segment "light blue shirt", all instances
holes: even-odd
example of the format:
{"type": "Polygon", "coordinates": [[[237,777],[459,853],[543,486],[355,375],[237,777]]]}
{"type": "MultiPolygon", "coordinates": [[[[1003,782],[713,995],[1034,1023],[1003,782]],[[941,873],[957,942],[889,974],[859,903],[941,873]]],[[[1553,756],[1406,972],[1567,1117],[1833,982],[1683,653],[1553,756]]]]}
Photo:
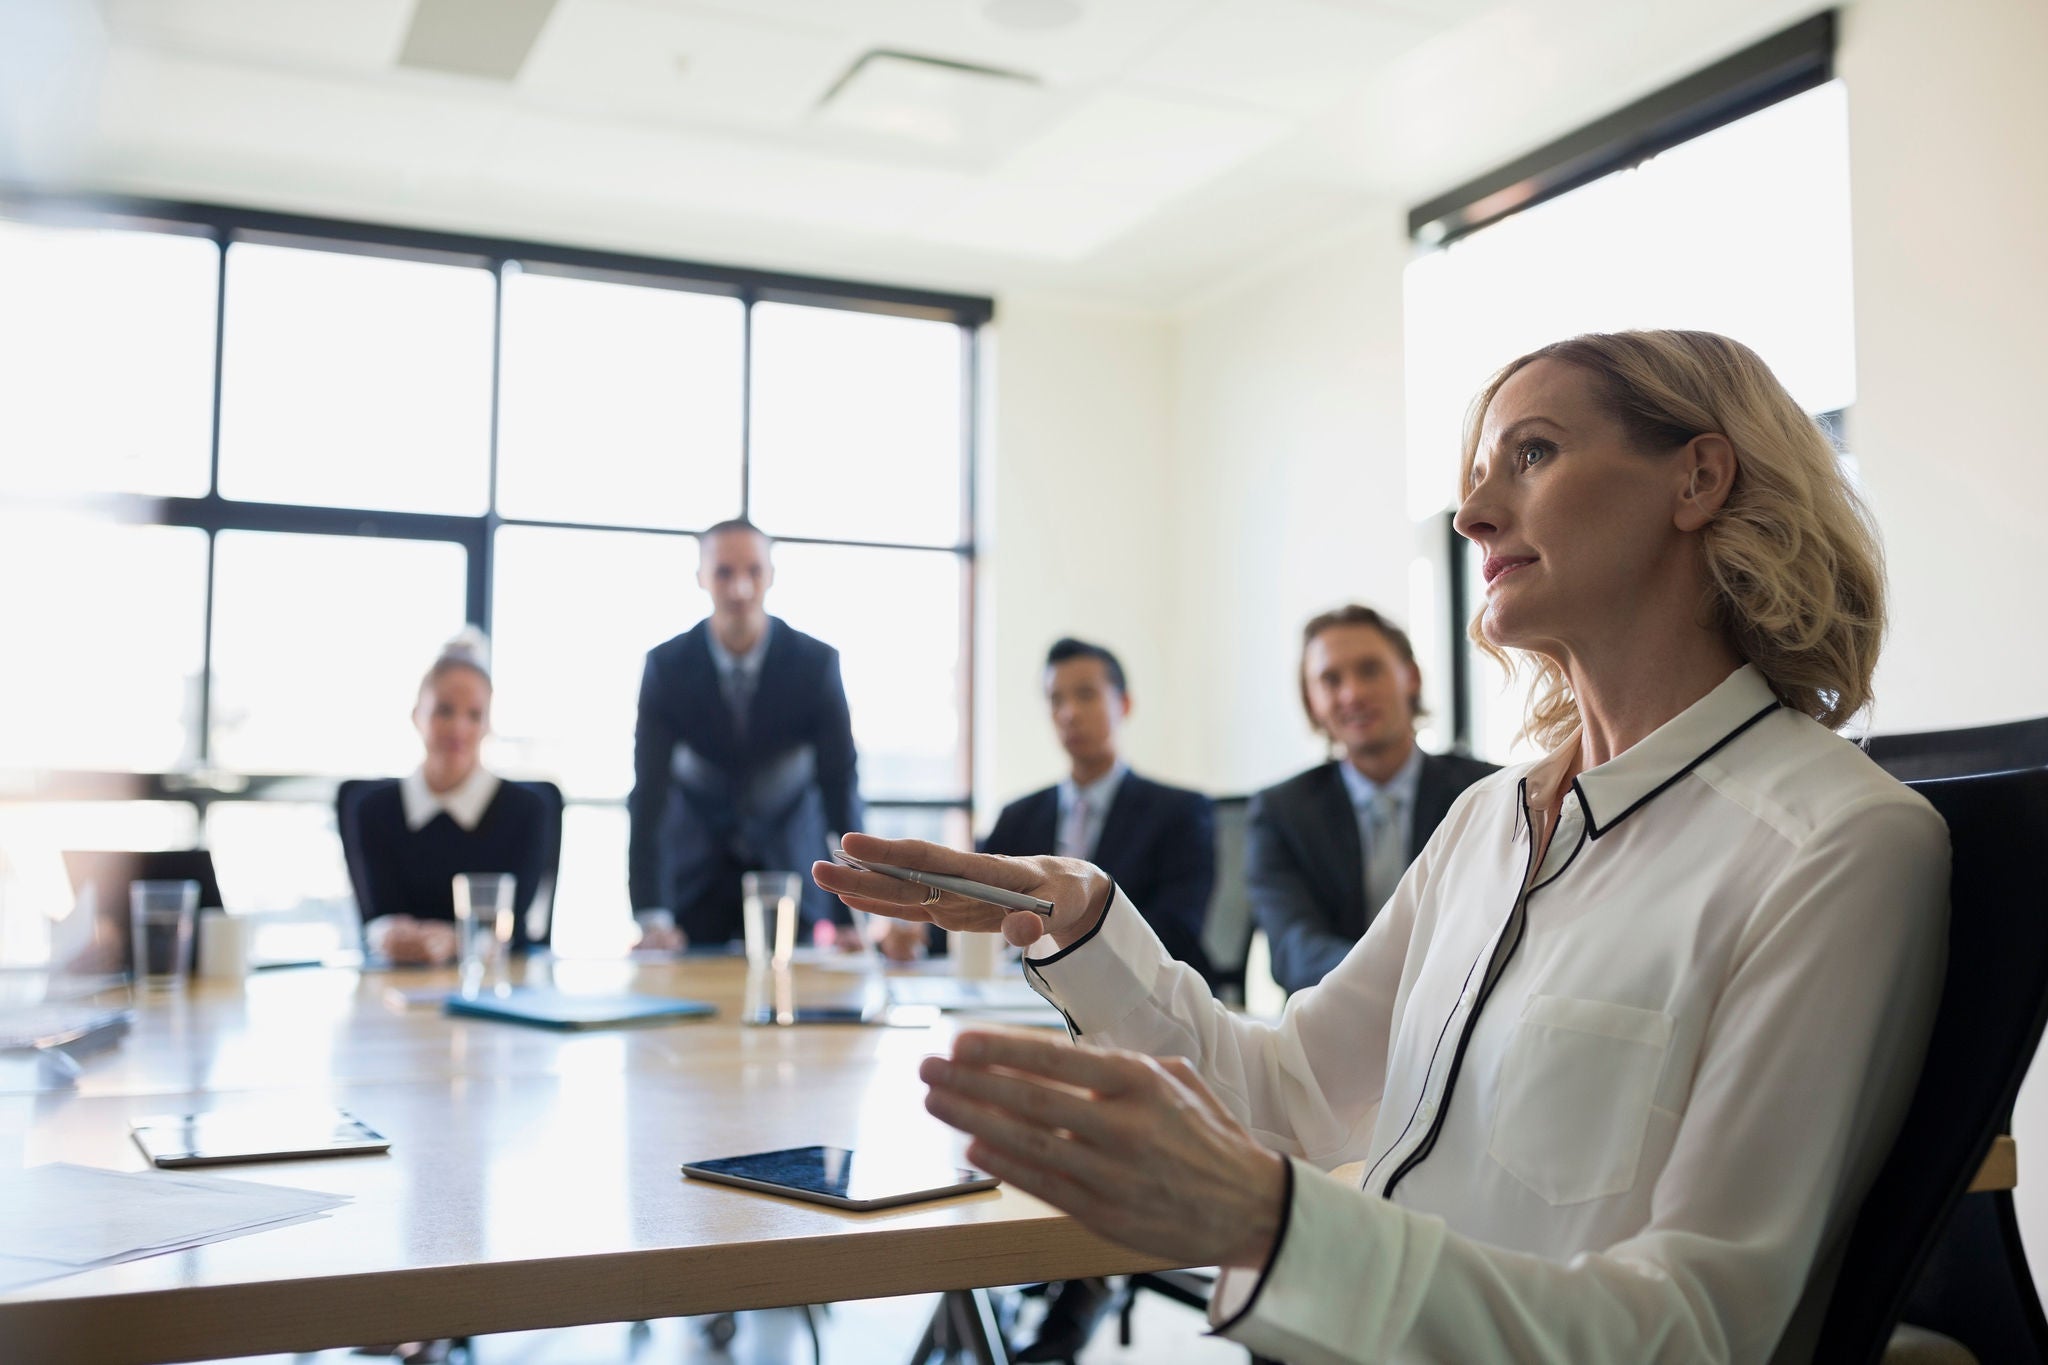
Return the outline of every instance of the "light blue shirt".
{"type": "Polygon", "coordinates": [[[1396,824],[1402,833],[1404,865],[1412,856],[1414,814],[1423,754],[1418,745],[1396,774],[1384,784],[1377,784],[1357,770],[1348,760],[1340,760],[1338,766],[1353,806],[1360,837],[1360,847],[1368,866],[1371,858],[1371,807],[1376,796],[1383,788],[1394,797],[1396,804],[1396,824]]]}
{"type": "Polygon", "coordinates": [[[1086,818],[1082,827],[1083,856],[1093,857],[1109,810],[1122,779],[1129,771],[1128,765],[1118,760],[1105,775],[1084,787],[1078,786],[1069,775],[1058,784],[1058,821],[1055,834],[1056,842],[1064,832],[1076,800],[1085,796],[1087,805],[1086,818]]]}

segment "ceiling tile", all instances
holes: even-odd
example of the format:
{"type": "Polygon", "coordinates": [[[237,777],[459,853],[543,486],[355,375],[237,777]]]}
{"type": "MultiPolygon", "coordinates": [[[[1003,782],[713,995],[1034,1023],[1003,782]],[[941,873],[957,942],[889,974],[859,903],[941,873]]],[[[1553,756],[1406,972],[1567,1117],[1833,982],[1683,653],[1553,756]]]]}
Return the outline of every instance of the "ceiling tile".
{"type": "Polygon", "coordinates": [[[187,0],[101,0],[110,33],[118,44],[324,70],[384,71],[394,63],[412,18],[413,0],[187,0]]]}
{"type": "Polygon", "coordinates": [[[548,104],[585,113],[700,127],[790,130],[799,125],[863,49],[856,37],[706,12],[617,0],[562,0],[517,81],[520,92],[548,104]]]}
{"type": "Polygon", "coordinates": [[[1224,0],[1131,70],[1128,78],[1145,85],[1297,115],[1312,114],[1357,91],[1375,70],[1385,67],[1437,31],[1439,26],[1400,11],[1338,7],[1319,0],[1224,0]]]}
{"type": "Polygon", "coordinates": [[[1113,92],[1088,100],[1051,132],[1023,149],[956,208],[932,221],[921,234],[943,241],[1040,258],[1075,259],[1109,241],[1188,190],[1226,172],[1285,133],[1285,121],[1252,111],[1228,110],[1151,95],[1113,92]]]}
{"type": "Polygon", "coordinates": [[[859,35],[864,47],[896,50],[1019,71],[1058,84],[1104,81],[1116,76],[1201,12],[1211,0],[1083,0],[1081,16],[1073,25],[1038,31],[1010,29],[988,20],[976,0],[703,0],[687,5],[678,0],[634,0],[678,12],[719,12],[836,33],[859,35]]]}

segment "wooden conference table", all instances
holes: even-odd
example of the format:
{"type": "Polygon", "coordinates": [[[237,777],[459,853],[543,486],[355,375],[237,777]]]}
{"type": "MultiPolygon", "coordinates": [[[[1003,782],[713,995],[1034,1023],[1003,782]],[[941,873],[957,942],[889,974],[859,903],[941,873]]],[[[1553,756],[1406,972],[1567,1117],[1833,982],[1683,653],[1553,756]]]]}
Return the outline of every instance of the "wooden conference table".
{"type": "MultiPolygon", "coordinates": [[[[922,1150],[956,1161],[961,1139],[924,1113],[918,1060],[949,1045],[950,1029],[835,1026],[748,1028],[737,1023],[746,973],[740,959],[551,964],[558,987],[697,997],[719,1005],[715,1020],[571,1034],[392,1007],[386,991],[450,984],[434,974],[307,970],[258,974],[245,983],[193,982],[183,1000],[145,1004],[120,1048],[90,1059],[69,1090],[0,1085],[0,1138],[25,1165],[57,1160],[131,1172],[147,1166],[127,1134],[133,1117],[294,1099],[346,1107],[393,1140],[389,1155],[235,1166],[218,1174],[352,1196],[328,1217],[41,1283],[0,1296],[0,1360],[179,1361],[973,1288],[1165,1267],[1095,1236],[1042,1202],[1008,1189],[894,1210],[856,1214],[682,1178],[681,1161],[811,1144],[922,1150]]],[[[859,977],[799,967],[801,991],[857,990],[859,977]]]]}
{"type": "MultiPolygon", "coordinates": [[[[738,1024],[745,965],[735,958],[673,963],[552,963],[560,987],[700,997],[721,1007],[715,1020],[570,1035],[391,1006],[386,991],[451,984],[446,976],[324,970],[263,973],[244,983],[194,982],[182,1001],[145,1004],[120,1048],[90,1059],[73,1087],[56,1091],[0,1078],[0,1138],[25,1165],[58,1160],[124,1171],[146,1168],[127,1131],[132,1117],[297,1099],[349,1108],[394,1141],[389,1155],[239,1166],[220,1174],[352,1196],[328,1217],[58,1279],[0,1296],[0,1361],[105,1363],[189,1360],[910,1294],[1168,1267],[1099,1239],[1043,1203],[1010,1189],[864,1215],[682,1179],[682,1160],[817,1143],[919,1150],[953,1160],[960,1140],[924,1113],[917,1061],[948,1043],[939,1030],[837,1026],[749,1029],[738,1024]]],[[[2014,1147],[2001,1137],[1972,1188],[2011,1188],[2014,1147]]],[[[799,968],[804,992],[848,989],[858,978],[799,968]]]]}

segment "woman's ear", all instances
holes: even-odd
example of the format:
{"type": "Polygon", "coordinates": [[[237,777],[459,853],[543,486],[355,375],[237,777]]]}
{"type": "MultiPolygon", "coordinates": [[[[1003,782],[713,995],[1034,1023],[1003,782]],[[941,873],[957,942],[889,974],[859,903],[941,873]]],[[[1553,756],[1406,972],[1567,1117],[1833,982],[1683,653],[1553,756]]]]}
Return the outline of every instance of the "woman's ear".
{"type": "Polygon", "coordinates": [[[1701,529],[1717,517],[1730,494],[1739,464],[1731,442],[1723,435],[1708,432],[1689,441],[1681,453],[1686,480],[1674,512],[1674,523],[1682,532],[1693,532],[1701,529]]]}

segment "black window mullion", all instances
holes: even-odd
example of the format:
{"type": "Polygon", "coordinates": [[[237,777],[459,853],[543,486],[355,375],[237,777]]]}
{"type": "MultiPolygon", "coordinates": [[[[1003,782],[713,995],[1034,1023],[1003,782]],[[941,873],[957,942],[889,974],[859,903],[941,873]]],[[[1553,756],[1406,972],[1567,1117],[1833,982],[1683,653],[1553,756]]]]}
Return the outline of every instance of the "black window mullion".
{"type": "Polygon", "coordinates": [[[751,404],[754,368],[754,310],[759,297],[753,289],[742,290],[740,297],[743,310],[742,344],[742,365],[740,393],[740,469],[741,481],[739,517],[751,520],[751,495],[752,441],[751,404]]]}
{"type": "Polygon", "coordinates": [[[490,405],[488,432],[486,506],[468,556],[466,617],[489,636],[493,628],[495,532],[499,524],[500,423],[502,404],[503,356],[506,260],[498,258],[490,263],[494,287],[490,405]]]}
{"type": "Polygon", "coordinates": [[[196,706],[194,751],[197,764],[202,768],[211,765],[211,697],[213,678],[213,635],[216,565],[216,534],[207,530],[206,535],[205,601],[202,616],[202,647],[196,706]]]}
{"type": "MultiPolygon", "coordinates": [[[[217,254],[215,312],[208,476],[205,496],[208,501],[218,499],[220,478],[221,426],[224,380],[225,324],[229,232],[217,229],[214,238],[217,254]]],[[[213,630],[216,563],[216,535],[208,528],[200,667],[194,742],[195,761],[203,767],[211,762],[211,697],[213,678],[213,630]]]]}

